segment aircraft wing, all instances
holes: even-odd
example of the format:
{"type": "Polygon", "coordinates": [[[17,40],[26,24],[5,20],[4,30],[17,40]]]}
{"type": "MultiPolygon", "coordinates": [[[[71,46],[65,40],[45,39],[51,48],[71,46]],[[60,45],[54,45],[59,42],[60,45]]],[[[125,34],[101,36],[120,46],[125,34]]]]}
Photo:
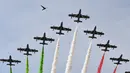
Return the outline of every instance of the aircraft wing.
{"type": "Polygon", "coordinates": [[[50,38],[46,38],[46,41],[54,41],[54,39],[50,38]]]}
{"type": "Polygon", "coordinates": [[[106,47],[106,45],[104,44],[97,44],[97,46],[102,47],[106,47]]]}
{"type": "Polygon", "coordinates": [[[90,18],[88,15],[81,15],[80,19],[81,18],[87,18],[85,19],[90,18]]]}
{"type": "Polygon", "coordinates": [[[30,52],[38,52],[38,50],[34,49],[29,49],[30,52]]]}
{"type": "Polygon", "coordinates": [[[59,30],[61,28],[54,26],[52,26],[51,29],[55,29],[59,30]]]}
{"type": "Polygon", "coordinates": [[[121,61],[128,62],[130,61],[127,59],[121,59],[121,61]]]}
{"type": "Polygon", "coordinates": [[[118,47],[114,45],[110,45],[108,47],[112,48],[116,48],[118,47]]]}
{"type": "Polygon", "coordinates": [[[97,32],[97,30],[95,34],[101,35],[105,35],[104,34],[103,32],[97,32]]]}
{"type": "Polygon", "coordinates": [[[41,7],[45,9],[45,7],[41,5],[41,7]]]}
{"type": "Polygon", "coordinates": [[[38,40],[42,40],[42,37],[34,37],[34,39],[38,40]]]}
{"type": "Polygon", "coordinates": [[[62,30],[71,31],[71,29],[69,28],[64,28],[64,26],[62,30]]]}
{"type": "Polygon", "coordinates": [[[21,61],[17,60],[12,60],[12,62],[17,63],[21,63],[21,61]]]}
{"type": "Polygon", "coordinates": [[[78,14],[69,14],[70,17],[78,17],[78,14]]]}
{"type": "Polygon", "coordinates": [[[118,58],[111,58],[109,59],[113,61],[114,60],[118,61],[118,58]]]}
{"type": "Polygon", "coordinates": [[[92,31],[88,30],[83,31],[86,33],[91,33],[92,35],[92,31]]]}
{"type": "Polygon", "coordinates": [[[26,48],[17,48],[17,50],[22,51],[26,51],[26,48]]]}
{"type": "Polygon", "coordinates": [[[127,59],[123,59],[119,60],[118,58],[110,58],[110,60],[114,61],[112,60],[120,61],[129,62],[129,60],[127,59]]]}
{"type": "Polygon", "coordinates": [[[9,59],[0,59],[0,61],[7,62],[9,62],[9,59]]]}

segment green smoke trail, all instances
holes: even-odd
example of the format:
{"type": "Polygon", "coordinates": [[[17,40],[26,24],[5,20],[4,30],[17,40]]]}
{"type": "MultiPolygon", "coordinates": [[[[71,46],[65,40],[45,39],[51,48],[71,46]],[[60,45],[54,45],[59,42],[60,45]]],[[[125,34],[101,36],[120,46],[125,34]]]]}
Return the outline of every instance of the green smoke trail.
{"type": "Polygon", "coordinates": [[[43,45],[41,55],[40,66],[39,73],[43,73],[43,69],[44,59],[44,47],[43,45]]]}
{"type": "Polygon", "coordinates": [[[28,57],[27,55],[26,62],[26,73],[29,73],[29,66],[28,57]]]}
{"type": "Polygon", "coordinates": [[[10,73],[12,73],[12,67],[10,65],[10,73]]]}

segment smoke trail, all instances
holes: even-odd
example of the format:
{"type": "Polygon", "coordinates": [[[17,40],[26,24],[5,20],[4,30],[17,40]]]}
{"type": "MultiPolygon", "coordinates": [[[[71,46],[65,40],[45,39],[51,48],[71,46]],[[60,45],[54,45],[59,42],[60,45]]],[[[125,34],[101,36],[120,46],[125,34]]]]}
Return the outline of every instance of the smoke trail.
{"type": "Polygon", "coordinates": [[[43,46],[41,54],[41,58],[40,63],[39,73],[43,73],[43,69],[44,59],[44,46],[43,46]]]}
{"type": "Polygon", "coordinates": [[[85,62],[84,60],[84,65],[82,69],[81,73],[86,73],[87,72],[87,68],[90,56],[91,52],[91,49],[92,41],[91,41],[87,52],[85,62]]]}
{"type": "Polygon", "coordinates": [[[59,38],[58,38],[55,51],[54,57],[52,65],[51,73],[56,73],[56,66],[58,57],[59,51],[58,53],[59,49],[59,38]]]}
{"type": "Polygon", "coordinates": [[[12,67],[10,65],[10,73],[12,73],[12,67]]]}
{"type": "Polygon", "coordinates": [[[117,73],[116,72],[118,65],[117,65],[114,70],[113,73],[117,73]]]}
{"type": "Polygon", "coordinates": [[[73,38],[71,45],[71,46],[68,58],[67,62],[66,67],[65,73],[70,73],[72,66],[71,67],[72,62],[72,58],[74,51],[76,40],[77,32],[77,28],[79,27],[76,27],[73,38]]]}
{"type": "Polygon", "coordinates": [[[103,65],[105,53],[104,53],[101,60],[98,68],[98,72],[96,73],[101,73],[101,70],[103,65]]]}
{"type": "Polygon", "coordinates": [[[27,55],[26,62],[26,73],[29,73],[29,66],[28,57],[27,55]]]}

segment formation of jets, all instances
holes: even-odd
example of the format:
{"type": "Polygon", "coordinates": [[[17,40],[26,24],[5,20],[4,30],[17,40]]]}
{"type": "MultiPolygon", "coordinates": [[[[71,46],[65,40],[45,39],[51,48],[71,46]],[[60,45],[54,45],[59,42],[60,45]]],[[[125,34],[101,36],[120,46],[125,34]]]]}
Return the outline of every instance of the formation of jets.
{"type": "Polygon", "coordinates": [[[11,63],[16,63],[17,63],[17,64],[22,62],[20,60],[16,60],[12,59],[11,55],[10,54],[9,59],[0,59],[1,62],[2,60],[4,64],[4,62],[10,62],[6,65],[13,66],[14,66],[16,65],[11,63]]]}
{"type": "Polygon", "coordinates": [[[43,45],[47,45],[49,44],[44,41],[50,41],[51,42],[55,40],[56,39],[48,38],[46,36],[46,32],[45,34],[44,32],[43,37],[35,37],[33,38],[37,40],[35,41],[39,40],[43,41],[39,43],[43,45]]]}
{"type": "Polygon", "coordinates": [[[63,31],[67,31],[68,32],[72,30],[69,28],[63,27],[63,23],[62,21],[60,26],[51,26],[50,28],[54,30],[58,30],[60,31],[55,33],[61,35],[63,35],[65,34],[61,32],[63,31]]]}
{"type": "MultiPolygon", "coordinates": [[[[68,28],[63,26],[63,22],[61,22],[60,26],[52,26],[50,27],[52,30],[56,30],[60,31],[55,33],[59,35],[63,35],[65,34],[61,31],[67,31],[68,32],[72,30],[73,29],[68,28]]],[[[78,19],[76,20],[73,21],[79,23],[83,22],[80,20],[82,18],[86,20],[90,18],[90,16],[81,14],[81,8],[77,14],[72,14],[74,13],[67,15],[72,18],[74,17],[78,19]]],[[[93,35],[88,37],[91,39],[96,39],[98,38],[94,35],[99,35],[100,36],[104,35],[104,33],[100,31],[97,31],[97,27],[95,26],[93,30],[84,30],[84,33],[88,34],[92,34],[93,35]]],[[[43,41],[38,44],[47,45],[49,44],[45,42],[48,41],[50,41],[52,43],[54,40],[55,42],[55,39],[46,37],[46,33],[44,33],[42,37],[39,37],[37,36],[32,39],[35,39],[36,41],[38,40],[43,41]]],[[[27,53],[24,53],[24,55],[28,55],[26,56],[33,55],[29,52],[34,52],[34,53],[39,51],[35,49],[31,49],[29,46],[29,44],[27,44],[26,48],[17,48],[17,50],[21,52],[22,51],[27,53]]],[[[116,45],[112,45],[110,44],[110,40],[108,40],[106,44],[98,44],[96,45],[100,47],[98,48],[103,47],[106,49],[102,49],[100,50],[105,52],[109,51],[108,48],[113,48],[113,49],[118,47],[116,45]]],[[[8,62],[10,63],[6,65],[12,66],[14,66],[16,65],[12,63],[21,63],[21,61],[17,60],[13,60],[10,54],[9,59],[0,59],[0,61],[7,62],[8,62]]],[[[127,59],[122,58],[123,55],[121,54],[119,58],[111,58],[109,59],[113,61],[117,61],[117,62],[113,64],[121,65],[122,63],[121,64],[122,60],[124,62],[129,62],[129,60],[127,59]]],[[[42,11],[46,9],[43,5],[41,5],[42,9],[42,11]]],[[[130,72],[124,72],[126,73],[130,73],[130,72]]]]}
{"type": "Polygon", "coordinates": [[[121,61],[128,62],[130,61],[127,59],[123,59],[122,56],[124,55],[121,54],[119,58],[110,58],[110,60],[115,61],[116,61],[118,62],[113,64],[121,65],[123,63],[120,63],[121,61]]]}
{"type": "Polygon", "coordinates": [[[118,47],[114,45],[111,45],[109,44],[110,40],[108,40],[106,44],[98,44],[96,45],[100,47],[99,48],[101,47],[105,47],[106,48],[101,50],[104,51],[106,51],[104,52],[109,51],[108,48],[113,48],[113,49],[118,47]]]}
{"type": "Polygon", "coordinates": [[[28,52],[35,52],[33,53],[38,52],[38,50],[29,48],[29,44],[28,43],[26,48],[17,48],[17,51],[18,49],[21,53],[21,51],[25,51],[26,53],[23,54],[28,56],[29,55],[33,55],[28,52]]]}

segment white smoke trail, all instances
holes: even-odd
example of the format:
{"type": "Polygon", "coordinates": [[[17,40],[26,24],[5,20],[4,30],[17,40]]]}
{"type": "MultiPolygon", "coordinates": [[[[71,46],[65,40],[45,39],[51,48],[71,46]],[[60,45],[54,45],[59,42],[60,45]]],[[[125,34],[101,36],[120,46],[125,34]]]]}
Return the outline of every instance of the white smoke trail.
{"type": "Polygon", "coordinates": [[[65,73],[70,73],[72,68],[71,64],[72,66],[72,57],[74,53],[74,51],[76,40],[77,32],[78,26],[77,26],[74,33],[73,40],[72,41],[70,50],[67,62],[66,67],[65,73]]]}
{"type": "Polygon", "coordinates": [[[56,66],[58,58],[59,50],[59,40],[61,39],[58,38],[55,51],[54,56],[53,62],[52,65],[51,73],[56,73],[56,66]]]}
{"type": "Polygon", "coordinates": [[[81,73],[86,73],[87,72],[87,68],[90,56],[91,52],[91,50],[92,40],[89,45],[88,52],[87,50],[86,58],[84,62],[84,65],[82,69],[81,73]]]}

